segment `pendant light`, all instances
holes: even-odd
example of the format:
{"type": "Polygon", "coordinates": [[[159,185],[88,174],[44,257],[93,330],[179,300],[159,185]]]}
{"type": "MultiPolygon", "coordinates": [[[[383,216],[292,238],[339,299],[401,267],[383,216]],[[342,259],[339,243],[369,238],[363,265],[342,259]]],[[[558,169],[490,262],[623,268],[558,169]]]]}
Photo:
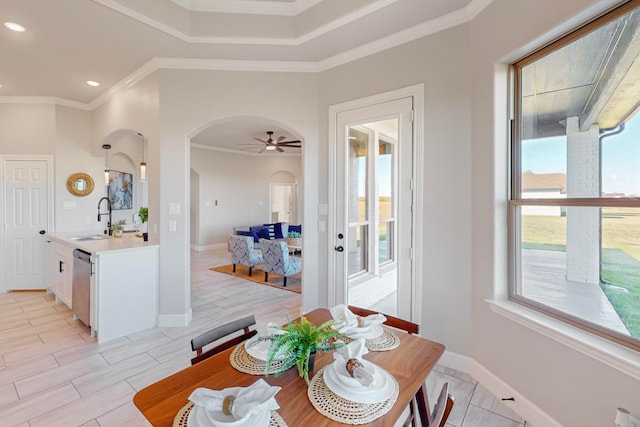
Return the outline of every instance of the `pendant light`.
{"type": "Polygon", "coordinates": [[[104,180],[105,186],[109,186],[109,178],[110,172],[108,162],[108,155],[110,148],[111,150],[111,145],[109,144],[103,144],[102,147],[105,151],[105,161],[104,180]]]}
{"type": "Polygon", "coordinates": [[[144,182],[145,180],[146,182],[146,167],[147,165],[145,161],[145,143],[146,141],[144,135],[143,135],[139,133],[137,134],[142,138],[143,150],[142,157],[142,161],[140,164],[140,181],[144,182]]]}

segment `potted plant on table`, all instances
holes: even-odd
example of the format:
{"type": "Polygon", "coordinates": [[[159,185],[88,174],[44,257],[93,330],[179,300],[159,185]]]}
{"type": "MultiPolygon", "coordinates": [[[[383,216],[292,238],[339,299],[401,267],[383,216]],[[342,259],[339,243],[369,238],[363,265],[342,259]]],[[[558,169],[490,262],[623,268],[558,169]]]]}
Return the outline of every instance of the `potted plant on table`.
{"type": "Polygon", "coordinates": [[[297,366],[299,376],[303,378],[309,385],[309,378],[308,373],[314,369],[315,355],[317,351],[328,352],[340,347],[345,344],[337,339],[343,336],[336,330],[331,327],[333,320],[328,321],[319,326],[315,325],[303,316],[296,322],[289,321],[285,326],[276,328],[285,332],[259,338],[258,341],[270,340],[271,343],[267,352],[265,375],[269,374],[273,360],[283,361],[281,370],[275,374],[278,375],[293,366],[297,366]]]}
{"type": "MultiPolygon", "coordinates": [[[[139,215],[141,224],[143,224],[147,223],[148,219],[148,207],[140,207],[138,214],[139,215]]],[[[146,226],[143,227],[145,227],[143,233],[142,231],[143,239],[144,241],[148,241],[148,231],[146,230],[146,226]]]]}

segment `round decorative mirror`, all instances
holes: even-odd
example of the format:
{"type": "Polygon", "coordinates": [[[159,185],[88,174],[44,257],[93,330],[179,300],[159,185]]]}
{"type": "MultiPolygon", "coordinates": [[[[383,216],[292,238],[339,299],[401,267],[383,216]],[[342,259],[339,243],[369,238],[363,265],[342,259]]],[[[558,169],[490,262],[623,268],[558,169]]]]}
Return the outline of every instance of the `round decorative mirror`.
{"type": "Polygon", "coordinates": [[[89,195],[93,191],[94,187],[94,181],[88,174],[84,173],[77,173],[70,176],[67,181],[67,187],[70,193],[76,196],[82,197],[89,195]]]}

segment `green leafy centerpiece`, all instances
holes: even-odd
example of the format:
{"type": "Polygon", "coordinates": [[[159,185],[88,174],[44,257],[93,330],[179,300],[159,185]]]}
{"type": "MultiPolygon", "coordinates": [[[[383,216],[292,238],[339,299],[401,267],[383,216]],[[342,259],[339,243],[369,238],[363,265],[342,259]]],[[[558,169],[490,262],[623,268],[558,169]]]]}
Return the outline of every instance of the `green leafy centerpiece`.
{"type": "Polygon", "coordinates": [[[344,343],[338,340],[342,335],[331,327],[333,320],[328,321],[317,327],[302,315],[299,322],[289,321],[286,326],[277,327],[281,332],[268,336],[260,337],[259,341],[269,340],[271,343],[267,352],[265,375],[269,374],[271,365],[274,360],[282,361],[282,369],[275,374],[277,375],[296,365],[298,370],[298,374],[309,384],[308,374],[311,366],[311,370],[316,351],[329,352],[341,347],[344,343]]]}

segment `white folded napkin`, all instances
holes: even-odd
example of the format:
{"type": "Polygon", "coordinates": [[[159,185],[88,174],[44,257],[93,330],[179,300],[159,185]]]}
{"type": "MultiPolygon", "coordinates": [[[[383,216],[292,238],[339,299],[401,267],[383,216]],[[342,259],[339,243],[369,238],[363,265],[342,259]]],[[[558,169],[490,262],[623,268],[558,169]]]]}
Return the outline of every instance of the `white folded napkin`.
{"type": "MultiPolygon", "coordinates": [[[[276,410],[279,408],[274,396],[280,391],[281,387],[271,386],[263,379],[260,379],[248,387],[234,387],[221,390],[212,390],[204,388],[196,388],[188,398],[195,406],[204,408],[206,412],[215,411],[219,412],[222,411],[223,403],[226,396],[235,396],[231,410],[231,414],[236,421],[258,412],[276,410]]],[[[215,419],[209,415],[212,423],[215,423],[215,419]]]]}
{"type": "Polygon", "coordinates": [[[368,353],[368,349],[366,348],[364,339],[357,339],[348,344],[337,349],[334,353],[334,364],[338,365],[334,368],[336,373],[345,376],[349,376],[356,379],[362,386],[369,386],[374,384],[375,380],[372,372],[364,367],[362,360],[362,356],[368,353]],[[359,362],[360,366],[353,367],[350,374],[348,370],[348,362],[354,359],[359,362]]]}
{"type": "Polygon", "coordinates": [[[374,314],[361,318],[364,324],[363,326],[358,326],[358,316],[353,313],[343,304],[339,304],[329,310],[335,323],[333,327],[341,333],[346,334],[357,331],[360,332],[368,330],[371,326],[384,324],[383,323],[387,320],[385,316],[381,314],[374,314]]]}

